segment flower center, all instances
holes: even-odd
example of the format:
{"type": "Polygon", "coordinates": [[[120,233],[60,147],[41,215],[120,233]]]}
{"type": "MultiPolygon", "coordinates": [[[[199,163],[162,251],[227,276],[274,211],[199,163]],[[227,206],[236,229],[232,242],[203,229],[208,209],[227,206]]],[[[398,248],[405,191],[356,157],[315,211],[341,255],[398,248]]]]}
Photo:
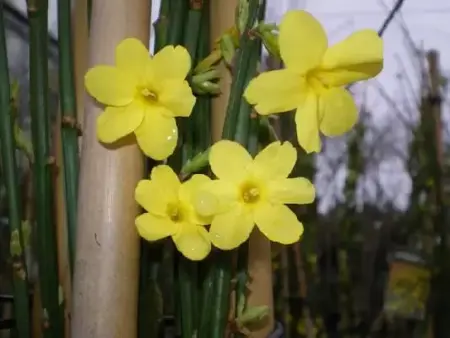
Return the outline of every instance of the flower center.
{"type": "Polygon", "coordinates": [[[241,196],[244,203],[249,204],[253,204],[259,201],[261,196],[261,193],[259,188],[255,185],[250,183],[245,183],[241,188],[241,196]]]}
{"type": "Polygon", "coordinates": [[[314,70],[308,72],[306,76],[307,85],[317,94],[319,94],[327,89],[327,85],[323,82],[314,70]]]}
{"type": "Polygon", "coordinates": [[[146,87],[144,87],[140,92],[143,97],[146,101],[152,102],[156,102],[158,99],[158,98],[157,94],[153,91],[146,87]]]}
{"type": "Polygon", "coordinates": [[[168,216],[171,220],[172,221],[176,223],[182,222],[185,217],[183,216],[185,216],[182,209],[179,205],[175,204],[169,204],[167,208],[167,214],[168,216]]]}

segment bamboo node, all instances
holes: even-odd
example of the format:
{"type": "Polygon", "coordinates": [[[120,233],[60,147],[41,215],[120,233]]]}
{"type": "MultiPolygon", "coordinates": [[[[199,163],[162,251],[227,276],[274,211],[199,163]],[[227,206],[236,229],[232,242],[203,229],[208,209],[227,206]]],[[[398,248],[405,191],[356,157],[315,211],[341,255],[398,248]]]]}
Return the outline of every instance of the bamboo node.
{"type": "Polygon", "coordinates": [[[200,10],[202,9],[204,4],[203,1],[204,0],[190,0],[190,8],[194,10],[200,10]]]}
{"type": "Polygon", "coordinates": [[[47,159],[46,164],[49,165],[56,165],[56,158],[53,156],[48,156],[47,159]]]}
{"type": "Polygon", "coordinates": [[[62,127],[67,127],[71,128],[76,129],[78,136],[81,136],[82,134],[82,130],[80,125],[76,119],[70,116],[63,116],[61,122],[62,127]]]}

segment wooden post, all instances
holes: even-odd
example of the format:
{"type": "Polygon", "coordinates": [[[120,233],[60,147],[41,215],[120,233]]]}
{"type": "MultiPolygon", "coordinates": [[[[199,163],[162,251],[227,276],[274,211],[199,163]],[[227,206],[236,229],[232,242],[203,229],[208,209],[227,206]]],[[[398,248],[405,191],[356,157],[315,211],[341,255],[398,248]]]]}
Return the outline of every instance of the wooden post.
{"type": "MultiPolygon", "coordinates": [[[[223,125],[224,123],[230,92],[230,88],[232,80],[230,72],[226,68],[223,63],[219,68],[221,72],[221,77],[220,86],[221,94],[212,100],[212,133],[213,143],[221,139],[223,125]]],[[[234,25],[235,9],[238,3],[238,0],[215,0],[211,2],[210,8],[211,30],[211,43],[213,44],[223,33],[234,25]]]]}
{"type": "Polygon", "coordinates": [[[59,112],[53,127],[53,150],[56,161],[56,168],[54,176],[54,192],[55,196],[54,200],[55,206],[55,223],[57,236],[58,258],[58,268],[59,280],[61,284],[63,292],[65,306],[64,313],[65,320],[64,324],[65,326],[64,333],[66,338],[70,338],[70,327],[71,289],[71,274],[68,254],[66,212],[65,206],[64,185],[64,174],[61,135],[61,116],[59,112]]]}
{"type": "MultiPolygon", "coordinates": [[[[252,332],[252,337],[257,338],[267,338],[274,329],[274,314],[273,291],[273,284],[272,277],[273,275],[272,266],[271,243],[256,227],[250,237],[249,243],[248,270],[250,281],[248,286],[249,290],[249,295],[247,301],[249,306],[260,306],[265,305],[269,307],[270,312],[263,324],[257,331],[252,332]]],[[[279,68],[278,64],[271,59],[269,63],[272,68],[279,68]]]]}
{"type": "MultiPolygon", "coordinates": [[[[134,199],[134,190],[143,173],[143,156],[134,142],[117,147],[106,147],[98,142],[96,135],[96,120],[103,109],[90,98],[86,98],[81,159],[78,216],[77,250],[73,291],[73,312],[71,333],[73,338],[131,338],[137,336],[137,307],[138,285],[139,243],[133,220],[138,213],[138,207],[134,199]]],[[[136,37],[148,45],[149,39],[150,2],[146,0],[95,0],[93,4],[90,37],[89,65],[113,64],[117,44],[126,37],[136,37]]]]}

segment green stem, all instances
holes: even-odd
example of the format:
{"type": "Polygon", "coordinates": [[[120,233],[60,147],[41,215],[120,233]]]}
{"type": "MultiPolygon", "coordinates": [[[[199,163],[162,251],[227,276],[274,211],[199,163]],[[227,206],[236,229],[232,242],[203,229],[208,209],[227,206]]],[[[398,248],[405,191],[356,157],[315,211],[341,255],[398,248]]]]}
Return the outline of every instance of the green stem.
{"type": "Polygon", "coordinates": [[[170,27],[168,34],[167,41],[167,45],[178,45],[182,43],[183,37],[183,32],[184,26],[187,10],[187,0],[164,0],[169,2],[168,6],[169,6],[170,11],[168,16],[169,20],[168,20],[170,27]]]}
{"type": "MultiPolygon", "coordinates": [[[[197,285],[198,281],[198,263],[190,261],[184,257],[180,257],[178,264],[178,283],[181,311],[182,338],[190,338],[196,335],[198,320],[198,289],[197,285]]],[[[198,3],[194,1],[190,1],[185,28],[184,41],[183,43],[195,64],[198,55],[199,33],[202,22],[203,2],[198,3]]],[[[194,138],[197,129],[194,129],[195,117],[204,115],[206,112],[202,111],[202,106],[197,102],[192,113],[191,119],[183,119],[181,124],[183,133],[182,152],[182,163],[184,164],[195,155],[195,151],[199,146],[194,138]]],[[[200,130],[208,130],[210,126],[204,125],[198,126],[200,130]]]]}
{"type": "MultiPolygon", "coordinates": [[[[144,240],[141,240],[140,272],[138,310],[138,337],[141,338],[153,337],[158,335],[158,329],[162,314],[158,312],[160,310],[155,302],[157,298],[156,292],[159,290],[158,285],[158,278],[161,268],[163,259],[164,243],[150,243],[144,240]]],[[[169,28],[168,22],[168,18],[170,11],[169,5],[170,1],[166,0],[162,0],[158,20],[154,23],[155,35],[155,40],[154,53],[156,54],[160,49],[166,45],[169,28]]],[[[156,162],[151,159],[147,159],[145,165],[145,172],[149,175],[156,162]]]]}
{"type": "Polygon", "coordinates": [[[178,290],[180,299],[181,321],[181,337],[186,338],[191,338],[195,336],[197,322],[195,320],[198,302],[197,298],[197,263],[190,261],[181,255],[179,255],[177,280],[178,284],[178,290]]]}
{"type": "Polygon", "coordinates": [[[30,109],[33,145],[35,153],[35,161],[33,165],[37,235],[37,247],[43,316],[43,324],[44,338],[59,338],[64,336],[63,329],[63,313],[60,308],[56,236],[53,215],[53,205],[52,166],[55,160],[50,155],[50,123],[48,97],[48,0],[28,0],[28,14],[30,26],[30,109]]]}
{"type": "Polygon", "coordinates": [[[2,169],[3,178],[6,189],[6,194],[9,212],[9,224],[11,231],[11,245],[10,250],[13,269],[13,278],[14,306],[18,338],[31,338],[30,315],[27,270],[25,263],[24,242],[22,232],[22,219],[21,200],[15,148],[15,143],[13,135],[14,122],[11,117],[11,110],[10,101],[11,97],[5,33],[4,17],[3,10],[3,2],[0,3],[0,114],[0,142],[2,169]]]}
{"type": "Polygon", "coordinates": [[[62,126],[62,141],[64,177],[65,204],[67,220],[68,246],[71,273],[73,276],[73,271],[75,259],[75,248],[77,215],[78,177],[79,162],[78,147],[78,135],[76,109],[76,98],[74,72],[74,65],[72,55],[71,8],[71,0],[59,0],[58,5],[59,58],[60,107],[62,126]]]}
{"type": "MultiPolygon", "coordinates": [[[[255,52],[255,48],[260,48],[260,42],[256,39],[251,38],[250,31],[258,19],[263,18],[265,7],[265,0],[250,0],[248,18],[245,30],[241,36],[239,44],[240,47],[236,55],[235,73],[233,78],[222,137],[224,139],[228,139],[236,141],[246,146],[248,141],[249,129],[250,110],[248,104],[243,101],[243,94],[250,77],[253,77],[256,71],[256,64],[260,57],[255,52]]],[[[229,304],[230,284],[232,273],[232,263],[231,252],[218,252],[219,262],[215,264],[215,279],[214,284],[215,286],[214,297],[212,305],[214,311],[212,321],[212,334],[211,338],[224,338],[229,309],[229,304]]]]}

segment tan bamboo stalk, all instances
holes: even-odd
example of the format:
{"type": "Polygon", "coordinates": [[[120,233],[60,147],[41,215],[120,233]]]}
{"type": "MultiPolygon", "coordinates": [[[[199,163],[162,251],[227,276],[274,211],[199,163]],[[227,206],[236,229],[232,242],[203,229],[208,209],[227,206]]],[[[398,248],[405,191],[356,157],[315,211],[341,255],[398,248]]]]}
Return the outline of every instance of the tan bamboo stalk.
{"type": "MultiPolygon", "coordinates": [[[[77,121],[82,129],[83,124],[85,95],[84,84],[84,75],[87,69],[88,55],[88,37],[89,33],[88,28],[88,0],[77,0],[74,5],[73,12],[73,18],[72,23],[74,58],[74,65],[77,107],[77,121]]],[[[80,149],[82,137],[80,137],[79,141],[80,149]]]]}
{"type": "MultiPolygon", "coordinates": [[[[221,95],[217,96],[212,102],[212,137],[214,142],[220,140],[222,134],[222,130],[224,122],[227,105],[230,93],[231,79],[231,75],[224,65],[222,64],[219,68],[221,72],[221,78],[220,85],[221,95]]],[[[211,20],[211,43],[213,44],[216,40],[219,37],[228,29],[234,25],[234,21],[235,9],[238,3],[238,0],[216,0],[211,2],[210,8],[211,20]]]]}
{"type": "Polygon", "coordinates": [[[252,332],[252,338],[267,338],[273,330],[274,326],[273,311],[273,296],[271,252],[271,246],[270,242],[260,231],[255,229],[250,237],[248,263],[248,270],[250,278],[249,287],[249,295],[247,301],[248,307],[265,305],[269,307],[270,311],[263,326],[255,332],[252,332]]]}
{"type": "MultiPolygon", "coordinates": [[[[272,271],[272,263],[271,246],[270,242],[259,230],[255,230],[250,237],[248,263],[248,270],[250,278],[249,289],[250,292],[247,300],[248,306],[256,306],[265,305],[269,307],[270,312],[263,326],[257,331],[253,333],[252,337],[259,338],[266,338],[274,330],[274,311],[272,271]]],[[[279,68],[279,66],[276,62],[272,60],[272,68],[279,68]]],[[[277,130],[277,134],[279,135],[281,131],[277,130]]],[[[273,126],[276,128],[280,126],[273,126]]]]}
{"type": "MultiPolygon", "coordinates": [[[[139,243],[133,220],[139,211],[133,197],[136,184],[143,174],[143,158],[135,142],[123,142],[121,147],[105,147],[98,142],[96,135],[96,119],[103,109],[91,99],[86,97],[81,160],[78,217],[77,253],[73,286],[73,311],[71,332],[73,338],[109,338],[136,337],[138,278],[139,243]]],[[[106,64],[113,64],[116,45],[125,37],[137,37],[148,45],[149,37],[150,2],[146,0],[98,0],[93,2],[90,38],[89,65],[106,64]]]]}
{"type": "Polygon", "coordinates": [[[59,281],[60,281],[64,297],[65,309],[64,313],[65,323],[64,333],[66,338],[70,338],[70,324],[71,292],[71,277],[68,253],[67,238],[67,230],[65,206],[64,192],[63,161],[62,154],[61,131],[61,116],[58,112],[53,128],[53,146],[56,163],[56,168],[54,178],[55,182],[54,186],[55,202],[55,219],[57,234],[58,258],[58,265],[59,281]]]}

